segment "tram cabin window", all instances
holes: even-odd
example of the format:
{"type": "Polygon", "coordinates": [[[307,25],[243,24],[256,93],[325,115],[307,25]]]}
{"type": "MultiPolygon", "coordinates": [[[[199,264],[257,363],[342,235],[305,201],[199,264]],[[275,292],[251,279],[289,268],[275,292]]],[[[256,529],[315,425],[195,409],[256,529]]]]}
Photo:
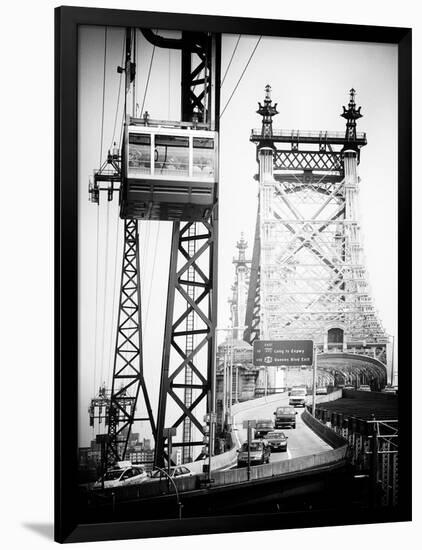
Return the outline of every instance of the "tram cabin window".
{"type": "Polygon", "coordinates": [[[170,135],[155,135],[155,142],[154,155],[155,171],[156,175],[162,175],[189,176],[189,138],[187,137],[170,135]]]}
{"type": "Polygon", "coordinates": [[[136,177],[142,174],[151,174],[151,136],[149,135],[129,133],[129,177],[136,177]]]}
{"type": "Polygon", "coordinates": [[[168,129],[153,127],[141,127],[131,126],[128,133],[127,164],[127,177],[135,179],[153,179],[205,181],[214,182],[216,178],[216,133],[208,131],[198,131],[190,129],[168,129]]]}
{"type": "Polygon", "coordinates": [[[201,138],[193,137],[193,177],[205,178],[214,177],[214,169],[215,171],[214,162],[215,157],[214,150],[214,139],[210,138],[201,138]]]}

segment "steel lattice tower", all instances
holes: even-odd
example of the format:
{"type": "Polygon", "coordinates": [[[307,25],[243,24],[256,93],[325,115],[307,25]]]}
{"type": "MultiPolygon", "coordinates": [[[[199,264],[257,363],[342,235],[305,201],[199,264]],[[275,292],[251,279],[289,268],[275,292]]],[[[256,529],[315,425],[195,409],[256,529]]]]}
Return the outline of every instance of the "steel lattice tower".
{"type": "Polygon", "coordinates": [[[272,119],[277,113],[277,104],[272,105],[271,88],[267,85],[265,101],[256,112],[262,116],[262,128],[251,131],[251,141],[256,143],[259,168],[259,201],[257,231],[252,267],[251,286],[249,290],[245,339],[251,343],[256,337],[273,340],[286,339],[313,339],[321,351],[352,352],[371,356],[386,362],[386,346],[388,339],[379,319],[370,294],[363,254],[357,210],[358,206],[359,180],[357,169],[360,159],[360,149],[367,143],[365,133],[356,133],[356,120],[362,116],[355,102],[355,90],[351,89],[348,107],[343,107],[342,115],[346,120],[346,132],[307,132],[287,130],[272,130],[272,119]]]}

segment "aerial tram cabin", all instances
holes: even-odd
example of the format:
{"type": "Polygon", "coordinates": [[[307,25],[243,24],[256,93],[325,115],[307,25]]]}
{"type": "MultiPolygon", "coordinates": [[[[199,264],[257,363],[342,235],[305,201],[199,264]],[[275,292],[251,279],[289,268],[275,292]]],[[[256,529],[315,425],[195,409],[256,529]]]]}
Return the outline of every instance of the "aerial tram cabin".
{"type": "Polygon", "coordinates": [[[218,171],[217,161],[218,133],[207,129],[207,124],[159,121],[150,120],[146,117],[139,119],[129,117],[126,124],[122,157],[122,182],[120,198],[120,214],[122,218],[153,220],[186,221],[199,221],[209,218],[215,199],[215,190],[218,171]]]}

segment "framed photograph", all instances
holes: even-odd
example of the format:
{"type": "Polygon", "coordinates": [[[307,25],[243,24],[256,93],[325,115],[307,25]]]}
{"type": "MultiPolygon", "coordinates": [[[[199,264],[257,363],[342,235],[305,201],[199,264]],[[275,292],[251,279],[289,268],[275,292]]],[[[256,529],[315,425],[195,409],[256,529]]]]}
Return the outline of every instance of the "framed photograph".
{"type": "Polygon", "coordinates": [[[411,29],[83,8],[56,8],[56,165],[55,225],[56,237],[55,314],[56,408],[55,539],[70,542],[405,521],[411,520],[411,331],[410,226],[411,170],[411,29]]]}

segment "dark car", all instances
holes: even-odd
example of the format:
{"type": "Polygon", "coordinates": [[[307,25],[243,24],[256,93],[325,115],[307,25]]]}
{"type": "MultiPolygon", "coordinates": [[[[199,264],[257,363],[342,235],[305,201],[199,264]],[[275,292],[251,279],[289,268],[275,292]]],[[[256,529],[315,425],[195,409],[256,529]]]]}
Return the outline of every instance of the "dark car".
{"type": "Polygon", "coordinates": [[[278,407],[274,413],[275,417],[275,427],[276,429],[288,427],[292,428],[296,428],[296,416],[297,412],[293,406],[282,406],[278,407]]]}
{"type": "Polygon", "coordinates": [[[255,438],[261,438],[265,437],[267,433],[274,429],[274,424],[272,420],[270,419],[266,419],[264,420],[257,420],[255,428],[255,438]]]}
{"type": "MultiPolygon", "coordinates": [[[[254,440],[250,442],[249,455],[251,465],[269,463],[270,459],[271,452],[271,448],[265,440],[260,439],[258,440],[254,440]]],[[[244,467],[248,465],[248,443],[244,442],[238,452],[238,458],[237,463],[238,467],[244,467]]]]}
{"type": "Polygon", "coordinates": [[[272,452],[275,451],[287,451],[287,438],[282,430],[274,430],[267,433],[266,439],[270,447],[272,452]]]}

